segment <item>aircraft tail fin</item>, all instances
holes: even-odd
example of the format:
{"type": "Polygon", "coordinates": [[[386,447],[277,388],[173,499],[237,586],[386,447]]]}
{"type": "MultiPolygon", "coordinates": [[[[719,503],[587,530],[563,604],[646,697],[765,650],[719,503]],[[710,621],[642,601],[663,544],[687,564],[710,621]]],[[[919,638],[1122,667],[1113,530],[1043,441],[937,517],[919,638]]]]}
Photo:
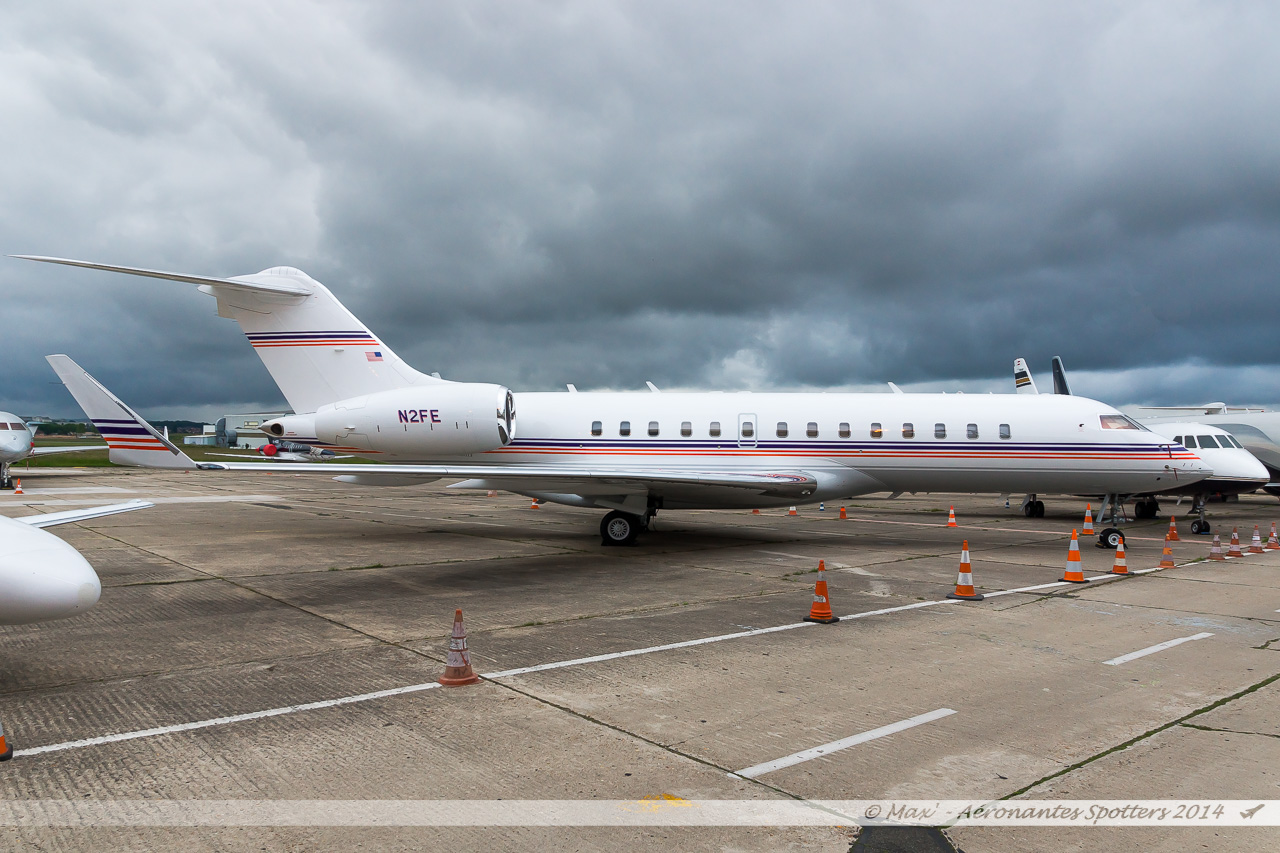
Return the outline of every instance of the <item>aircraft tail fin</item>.
{"type": "Polygon", "coordinates": [[[1052,360],[1052,369],[1054,388],[1054,393],[1061,395],[1071,395],[1071,391],[1068,384],[1062,359],[1058,356],[1054,356],[1052,360]]]}
{"type": "Polygon", "coordinates": [[[1016,393],[1023,394],[1038,394],[1037,388],[1032,377],[1025,359],[1019,357],[1014,360],[1014,380],[1016,393]]]}
{"type": "Polygon", "coordinates": [[[380,340],[321,284],[293,267],[274,267],[252,275],[218,278],[39,256],[15,256],[20,258],[196,284],[201,291],[216,297],[220,317],[236,320],[295,413],[312,413],[325,405],[371,393],[445,381],[413,369],[380,340]]]}
{"type": "Polygon", "coordinates": [[[159,468],[196,469],[198,464],[66,355],[58,354],[45,357],[108,445],[110,461],[119,465],[159,468]]]}

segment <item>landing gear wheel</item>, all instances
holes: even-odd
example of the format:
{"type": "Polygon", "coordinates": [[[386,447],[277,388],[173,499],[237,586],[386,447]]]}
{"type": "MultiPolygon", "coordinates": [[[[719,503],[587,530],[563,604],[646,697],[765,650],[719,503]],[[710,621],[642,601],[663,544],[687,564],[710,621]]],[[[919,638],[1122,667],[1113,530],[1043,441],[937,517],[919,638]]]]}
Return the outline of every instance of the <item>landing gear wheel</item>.
{"type": "Polygon", "coordinates": [[[1045,514],[1045,506],[1043,501],[1037,500],[1033,502],[1034,506],[1033,511],[1033,517],[1038,518],[1043,518],[1045,514]]]}
{"type": "Polygon", "coordinates": [[[1124,536],[1122,532],[1115,528],[1106,528],[1099,533],[1097,547],[1115,550],[1124,540],[1124,536]]]}
{"type": "Polygon", "coordinates": [[[1031,518],[1035,518],[1035,509],[1036,501],[1027,501],[1023,507],[1024,517],[1031,518]]]}
{"type": "Polygon", "coordinates": [[[600,527],[603,546],[626,546],[633,545],[638,534],[642,527],[642,520],[640,516],[614,510],[607,514],[602,520],[600,527]]]}
{"type": "Polygon", "coordinates": [[[1196,519],[1191,522],[1190,529],[1192,534],[1197,535],[1208,535],[1211,531],[1211,526],[1209,522],[1196,519]]]}

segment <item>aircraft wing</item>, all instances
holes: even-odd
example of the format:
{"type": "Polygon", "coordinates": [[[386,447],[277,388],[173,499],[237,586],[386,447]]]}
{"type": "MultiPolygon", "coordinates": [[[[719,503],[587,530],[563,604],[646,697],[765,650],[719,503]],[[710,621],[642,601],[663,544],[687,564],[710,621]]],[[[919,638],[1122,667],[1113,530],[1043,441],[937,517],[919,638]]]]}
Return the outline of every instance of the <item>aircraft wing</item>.
{"type": "Polygon", "coordinates": [[[136,499],[124,503],[79,509],[14,518],[13,520],[40,528],[82,521],[151,507],[155,504],[142,500],[136,499]]]}
{"type": "Polygon", "coordinates": [[[96,445],[78,446],[56,447],[52,446],[46,447],[33,447],[30,455],[34,456],[63,453],[88,451],[95,450],[107,449],[107,444],[98,444],[96,445]]]}
{"type": "MultiPolygon", "coordinates": [[[[429,465],[300,463],[288,466],[289,473],[325,475],[346,482],[364,485],[408,485],[455,477],[465,479],[454,487],[463,488],[561,492],[575,494],[617,494],[621,492],[642,491],[654,486],[670,485],[739,488],[759,494],[776,497],[804,498],[817,488],[817,480],[812,475],[797,471],[759,472],[728,472],[646,469],[568,468],[564,466],[525,465],[521,466],[468,466],[429,465]]],[[[200,469],[257,472],[279,472],[280,464],[271,462],[197,462],[200,469]]]]}

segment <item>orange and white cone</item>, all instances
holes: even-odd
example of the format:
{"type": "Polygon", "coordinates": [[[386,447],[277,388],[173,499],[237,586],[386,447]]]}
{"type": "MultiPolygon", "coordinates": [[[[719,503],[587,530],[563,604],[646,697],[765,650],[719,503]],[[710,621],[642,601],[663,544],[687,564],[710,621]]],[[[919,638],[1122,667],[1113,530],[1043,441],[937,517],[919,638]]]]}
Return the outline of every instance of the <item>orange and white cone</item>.
{"type": "Polygon", "coordinates": [[[949,512],[949,518],[946,526],[951,528],[958,527],[956,520],[954,509],[954,506],[951,506],[949,512]]]}
{"type": "Polygon", "coordinates": [[[1211,561],[1225,561],[1225,557],[1223,553],[1219,535],[1214,534],[1212,543],[1208,559],[1211,561]]]}
{"type": "Polygon", "coordinates": [[[487,497],[492,498],[499,496],[496,490],[488,490],[487,497]]]}
{"type": "Polygon", "coordinates": [[[446,662],[444,674],[437,680],[445,687],[455,687],[479,683],[481,679],[474,673],[470,661],[461,609],[456,609],[455,616],[446,662]]]}
{"type": "Polygon", "coordinates": [[[1240,546],[1237,528],[1233,528],[1233,530],[1227,554],[1228,557],[1242,557],[1244,556],[1240,546]]]}
{"type": "Polygon", "coordinates": [[[977,594],[973,585],[970,558],[967,540],[964,540],[962,550],[958,575],[955,592],[947,594],[946,598],[958,600],[979,601],[984,599],[983,594],[977,594]]]}
{"type": "Polygon", "coordinates": [[[1258,524],[1255,527],[1250,545],[1248,549],[1248,553],[1255,554],[1262,553],[1264,552],[1258,524]]]}
{"type": "Polygon", "coordinates": [[[816,581],[813,601],[809,615],[805,617],[804,621],[829,624],[841,621],[834,614],[830,605],[828,590],[825,578],[825,562],[820,560],[818,568],[818,580],[816,581]]]}
{"type": "Polygon", "coordinates": [[[1062,581],[1073,583],[1085,583],[1081,565],[1081,560],[1078,543],[1078,531],[1073,529],[1067,561],[1067,566],[1062,581]]]}
{"type": "Polygon", "coordinates": [[[1167,532],[1168,541],[1180,541],[1176,525],[1176,517],[1172,516],[1171,515],[1168,533],[1167,532]]]}
{"type": "Polygon", "coordinates": [[[761,511],[757,508],[752,510],[752,514],[755,515],[760,515],[761,511]]]}
{"type": "Polygon", "coordinates": [[[13,478],[14,488],[14,494],[19,495],[24,494],[20,478],[13,478]]]}
{"type": "Polygon", "coordinates": [[[539,502],[537,500],[533,500],[530,505],[530,509],[536,510],[540,508],[539,502]]]}
{"type": "Polygon", "coordinates": [[[794,506],[789,507],[788,516],[795,516],[798,514],[797,510],[798,509],[794,506]]]}
{"type": "Polygon", "coordinates": [[[1087,535],[1092,535],[1094,532],[1092,511],[1091,510],[1091,503],[1088,503],[1083,522],[1081,533],[1087,535]]]}
{"type": "Polygon", "coordinates": [[[1273,522],[1271,526],[1270,535],[1264,547],[1267,550],[1275,550],[1280,549],[1280,538],[1277,538],[1276,524],[1273,522]]]}
{"type": "Polygon", "coordinates": [[[8,744],[4,733],[2,724],[0,724],[0,761],[7,761],[11,759],[13,755],[13,750],[12,746],[8,744]]]}
{"type": "MultiPolygon", "coordinates": [[[[847,514],[846,509],[843,505],[839,510],[839,518],[843,520],[847,519],[847,514]]],[[[1273,527],[1273,534],[1274,532],[1274,525],[1273,527]]],[[[1280,545],[1276,546],[1280,548],[1280,545]]]]}
{"type": "Polygon", "coordinates": [[[1111,573],[1118,575],[1128,575],[1133,574],[1127,567],[1126,556],[1123,539],[1117,545],[1115,554],[1113,567],[1111,573]]]}
{"type": "Polygon", "coordinates": [[[1161,560],[1159,564],[1159,568],[1174,568],[1175,564],[1173,559],[1170,540],[1167,534],[1163,546],[1161,560]]]}

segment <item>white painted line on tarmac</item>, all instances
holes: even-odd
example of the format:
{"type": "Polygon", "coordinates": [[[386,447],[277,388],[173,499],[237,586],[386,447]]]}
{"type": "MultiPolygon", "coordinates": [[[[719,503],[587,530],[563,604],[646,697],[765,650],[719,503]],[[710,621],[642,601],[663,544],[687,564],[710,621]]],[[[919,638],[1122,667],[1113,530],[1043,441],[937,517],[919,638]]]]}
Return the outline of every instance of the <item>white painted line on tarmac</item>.
{"type": "Polygon", "coordinates": [[[1199,640],[1214,636],[1211,632],[1203,632],[1191,636],[1175,639],[1120,656],[1103,662],[1106,665],[1118,665],[1192,641],[1199,640]]]}
{"type": "MultiPolygon", "coordinates": [[[[15,751],[15,757],[27,756],[219,726],[234,723],[350,704],[433,689],[441,685],[434,681],[426,683],[212,719],[41,746],[15,751]]],[[[809,627],[817,623],[804,621],[648,647],[481,674],[485,679],[497,679],[673,650],[809,627]]],[[[963,604],[955,600],[939,599],[841,616],[840,621],[849,621],[942,605],[963,604]]],[[[1071,585],[1065,582],[1053,582],[1034,586],[984,593],[987,598],[1071,585]]]]}
{"type": "Polygon", "coordinates": [[[73,493],[78,494],[133,494],[134,490],[119,487],[99,486],[76,487],[24,488],[24,494],[40,495],[73,493]]]}
{"type": "Polygon", "coordinates": [[[437,681],[332,699],[174,725],[97,737],[19,750],[15,750],[14,758],[162,735],[206,728],[233,723],[368,701],[381,698],[423,691],[441,686],[437,681]]]}
{"type": "Polygon", "coordinates": [[[752,779],[764,774],[828,755],[866,742],[881,738],[930,722],[955,714],[955,709],[941,708],[936,710],[849,737],[805,750],[777,759],[734,772],[728,775],[752,779]]]}
{"type": "Polygon", "coordinates": [[[785,552],[780,552],[767,550],[757,549],[757,553],[765,554],[787,558],[809,561],[815,561],[820,558],[817,558],[805,555],[801,555],[785,552]]]}
{"type": "MultiPolygon", "coordinates": [[[[244,502],[281,501],[285,499],[278,495],[202,495],[200,496],[174,496],[170,497],[148,496],[143,499],[155,504],[223,503],[244,502]]],[[[26,506],[69,506],[98,505],[102,501],[90,499],[81,500],[56,499],[40,501],[21,501],[26,506]]]]}

